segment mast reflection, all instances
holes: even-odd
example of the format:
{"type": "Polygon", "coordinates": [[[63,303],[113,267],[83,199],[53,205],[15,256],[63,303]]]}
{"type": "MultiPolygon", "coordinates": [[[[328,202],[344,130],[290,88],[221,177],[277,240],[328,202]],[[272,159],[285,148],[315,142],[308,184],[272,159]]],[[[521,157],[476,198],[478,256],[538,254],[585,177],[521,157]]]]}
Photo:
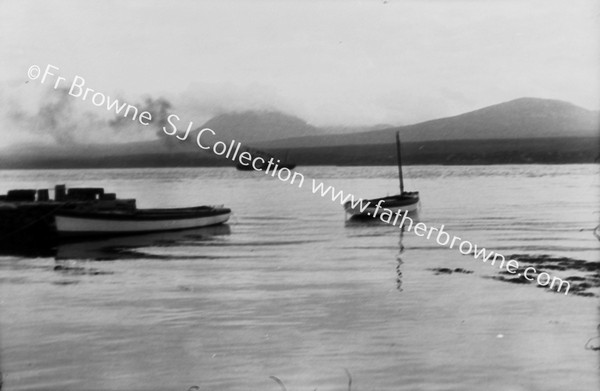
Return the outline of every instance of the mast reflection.
{"type": "Polygon", "coordinates": [[[400,292],[402,292],[402,272],[401,267],[403,263],[403,261],[401,256],[404,252],[403,239],[405,227],[401,227],[400,229],[399,238],[399,252],[396,257],[397,262],[396,269],[396,289],[400,292]]]}

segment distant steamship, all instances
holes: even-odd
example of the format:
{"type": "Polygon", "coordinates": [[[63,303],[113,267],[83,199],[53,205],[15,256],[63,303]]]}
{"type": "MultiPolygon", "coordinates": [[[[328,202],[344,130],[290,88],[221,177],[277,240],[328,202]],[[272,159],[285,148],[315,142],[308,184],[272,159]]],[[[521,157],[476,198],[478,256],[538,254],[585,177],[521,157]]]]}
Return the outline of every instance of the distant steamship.
{"type": "Polygon", "coordinates": [[[288,160],[287,153],[283,160],[278,159],[274,156],[266,152],[246,147],[245,152],[252,154],[252,164],[243,165],[239,160],[236,164],[236,169],[241,171],[262,170],[268,170],[269,161],[276,162],[274,170],[285,168],[292,170],[296,167],[296,163],[288,160]]]}

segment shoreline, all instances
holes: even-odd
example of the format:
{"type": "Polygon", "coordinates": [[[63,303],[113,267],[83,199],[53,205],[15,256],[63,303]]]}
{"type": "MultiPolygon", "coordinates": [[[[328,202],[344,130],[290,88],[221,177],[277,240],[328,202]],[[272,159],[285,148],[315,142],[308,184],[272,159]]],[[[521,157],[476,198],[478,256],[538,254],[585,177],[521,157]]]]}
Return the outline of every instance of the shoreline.
{"type": "MultiPolygon", "coordinates": [[[[440,165],[444,166],[463,165],[505,165],[516,164],[520,165],[543,164],[600,164],[600,139],[596,137],[584,138],[561,137],[548,139],[508,139],[407,142],[403,144],[403,165],[440,165]]],[[[199,167],[219,167],[234,166],[235,162],[229,159],[230,151],[226,151],[228,156],[220,156],[192,147],[196,145],[182,143],[179,148],[166,150],[162,144],[152,143],[141,146],[133,145],[126,150],[121,146],[114,146],[110,144],[89,146],[75,145],[69,151],[50,148],[46,150],[28,150],[8,152],[0,156],[0,169],[116,168],[199,167]]],[[[289,147],[265,148],[259,143],[248,143],[238,142],[238,146],[257,148],[277,158],[285,157],[299,166],[377,166],[396,165],[396,152],[393,144],[378,144],[302,147],[289,147]]]]}

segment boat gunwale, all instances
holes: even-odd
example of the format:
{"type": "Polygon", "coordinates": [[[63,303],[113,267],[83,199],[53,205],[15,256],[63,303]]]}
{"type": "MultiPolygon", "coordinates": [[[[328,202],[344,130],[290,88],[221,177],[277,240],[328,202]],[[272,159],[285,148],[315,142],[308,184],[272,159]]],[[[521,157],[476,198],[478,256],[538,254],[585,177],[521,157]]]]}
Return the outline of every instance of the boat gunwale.
{"type": "Polygon", "coordinates": [[[206,206],[201,207],[164,209],[138,209],[131,211],[83,211],[79,210],[59,211],[55,214],[57,218],[58,216],[80,219],[93,220],[132,221],[150,221],[195,219],[197,218],[217,216],[231,213],[231,209],[227,208],[217,208],[206,206]]]}

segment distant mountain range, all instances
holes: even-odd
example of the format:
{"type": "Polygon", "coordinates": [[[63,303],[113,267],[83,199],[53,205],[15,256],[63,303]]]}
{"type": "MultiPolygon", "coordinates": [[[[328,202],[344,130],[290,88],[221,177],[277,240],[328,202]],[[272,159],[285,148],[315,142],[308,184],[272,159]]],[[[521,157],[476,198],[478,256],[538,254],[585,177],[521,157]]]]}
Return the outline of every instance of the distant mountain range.
{"type": "MultiPolygon", "coordinates": [[[[459,115],[405,126],[343,127],[322,128],[311,125],[296,117],[273,111],[252,111],[222,114],[211,119],[200,128],[212,128],[216,133],[215,140],[227,141],[233,139],[255,148],[264,149],[276,154],[288,155],[299,164],[391,164],[396,161],[393,147],[395,132],[399,131],[405,151],[405,161],[409,164],[458,164],[594,162],[598,160],[600,139],[600,112],[588,110],[563,101],[534,98],[521,98],[459,115]]],[[[165,135],[157,141],[107,145],[84,145],[64,147],[32,146],[14,147],[0,155],[0,167],[7,168],[31,167],[71,167],[178,166],[229,165],[233,163],[199,150],[192,139],[182,143],[171,136],[165,135]]]]}
{"type": "Polygon", "coordinates": [[[460,140],[494,140],[569,137],[598,137],[600,130],[600,112],[590,111],[567,102],[534,98],[522,98],[459,115],[420,123],[412,125],[341,135],[327,135],[296,137],[283,140],[276,140],[262,143],[261,147],[279,148],[292,147],[296,148],[353,145],[384,144],[392,142],[395,132],[399,131],[403,142],[443,141],[460,140]]]}

